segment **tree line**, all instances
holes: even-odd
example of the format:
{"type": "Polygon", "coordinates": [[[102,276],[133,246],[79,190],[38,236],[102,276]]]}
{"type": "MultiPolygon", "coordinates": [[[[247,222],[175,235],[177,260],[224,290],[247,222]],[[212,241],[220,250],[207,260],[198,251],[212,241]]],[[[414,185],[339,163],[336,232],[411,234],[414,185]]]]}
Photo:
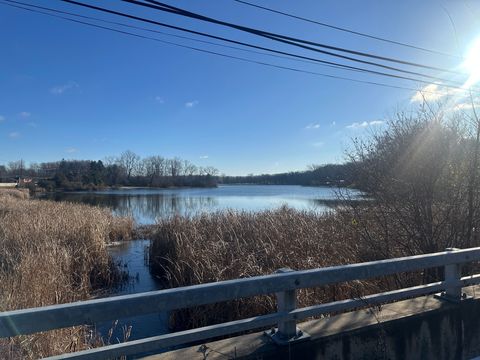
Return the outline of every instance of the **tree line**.
{"type": "Polygon", "coordinates": [[[310,165],[308,170],[274,174],[251,175],[243,176],[223,176],[218,181],[224,184],[248,184],[271,185],[291,185],[314,186],[351,186],[353,183],[353,164],[349,162],[342,164],[310,165]]]}
{"type": "Polygon", "coordinates": [[[202,167],[177,157],[169,159],[158,155],[143,158],[128,149],[118,156],[96,161],[92,160],[63,160],[54,162],[32,163],[26,166],[23,160],[9,162],[6,166],[0,166],[0,181],[6,182],[11,181],[24,181],[24,179],[34,179],[32,183],[24,182],[24,186],[31,186],[35,183],[39,186],[49,191],[57,189],[66,190],[76,190],[99,189],[106,187],[131,186],[154,187],[212,187],[217,185],[218,170],[213,167],[202,167]]]}

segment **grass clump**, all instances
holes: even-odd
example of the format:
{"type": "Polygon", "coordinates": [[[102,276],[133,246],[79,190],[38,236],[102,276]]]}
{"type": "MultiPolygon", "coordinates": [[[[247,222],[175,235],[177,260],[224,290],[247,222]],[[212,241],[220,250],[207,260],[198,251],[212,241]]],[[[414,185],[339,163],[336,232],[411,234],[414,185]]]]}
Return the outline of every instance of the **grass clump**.
{"type": "Polygon", "coordinates": [[[0,189],[0,195],[3,196],[10,196],[19,199],[28,199],[30,196],[29,190],[27,189],[22,188],[18,189],[0,189]]]}
{"type": "MultiPolygon", "coordinates": [[[[412,233],[397,219],[398,214],[390,211],[377,202],[373,201],[338,207],[334,212],[323,214],[312,211],[301,211],[285,207],[256,213],[250,212],[223,211],[189,217],[176,216],[158,221],[149,250],[149,263],[152,271],[165,282],[165,287],[171,288],[269,274],[286,267],[296,270],[303,270],[421,254],[426,252],[417,233],[412,233]]],[[[297,294],[297,307],[302,307],[350,298],[361,298],[366,295],[437,281],[443,278],[443,268],[434,268],[421,271],[403,273],[372,279],[299,290],[297,294]]],[[[175,330],[198,327],[270,313],[276,311],[276,298],[272,295],[250,298],[176,311],[171,315],[171,327],[175,330]]],[[[438,248],[427,252],[440,251],[444,249],[438,248]]]]}
{"type": "MultiPolygon", "coordinates": [[[[165,287],[175,287],[261,275],[271,274],[281,268],[288,267],[294,270],[307,269],[358,262],[359,258],[356,244],[359,243],[360,234],[348,213],[327,214],[323,215],[314,212],[300,211],[284,207],[277,210],[265,211],[259,213],[226,211],[209,214],[202,214],[190,218],[178,216],[159,221],[150,248],[149,258],[151,270],[165,281],[165,287]]],[[[243,318],[275,311],[276,303],[273,296],[261,296],[174,312],[171,325],[176,330],[243,318]]],[[[299,291],[298,298],[299,306],[306,306],[325,301],[330,301],[357,296],[359,292],[372,292],[375,288],[375,283],[333,285],[316,289],[306,289],[299,291]]]]}
{"type": "MultiPolygon", "coordinates": [[[[84,205],[35,200],[29,200],[19,192],[1,190],[0,198],[0,311],[4,311],[63,303],[88,299],[97,291],[109,286],[116,281],[119,273],[107,251],[107,243],[118,240],[128,239],[132,231],[133,220],[115,217],[107,210],[84,205]]],[[[94,338],[84,327],[71,328],[0,340],[0,352],[7,358],[37,358],[86,348],[94,338]]]]}

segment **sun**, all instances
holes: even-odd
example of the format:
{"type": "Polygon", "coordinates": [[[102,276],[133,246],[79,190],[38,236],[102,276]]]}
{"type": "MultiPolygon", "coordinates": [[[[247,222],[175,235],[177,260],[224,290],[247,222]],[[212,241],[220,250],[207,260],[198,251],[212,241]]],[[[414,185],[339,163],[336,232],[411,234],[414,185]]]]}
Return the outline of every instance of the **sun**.
{"type": "Polygon", "coordinates": [[[480,36],[475,39],[470,47],[463,63],[462,64],[462,68],[468,73],[469,77],[467,81],[463,87],[468,88],[473,85],[480,81],[480,36]]]}

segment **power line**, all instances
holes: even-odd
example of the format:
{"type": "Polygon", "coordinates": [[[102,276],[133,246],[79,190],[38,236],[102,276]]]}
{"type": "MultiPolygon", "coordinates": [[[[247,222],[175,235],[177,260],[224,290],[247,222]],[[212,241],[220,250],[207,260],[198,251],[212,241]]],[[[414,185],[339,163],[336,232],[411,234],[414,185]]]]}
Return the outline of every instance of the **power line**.
{"type": "MultiPolygon", "coordinates": [[[[76,5],[77,5],[125,17],[136,20],[142,21],[153,24],[186,32],[220,40],[245,46],[288,56],[289,57],[305,60],[331,67],[344,69],[350,71],[366,72],[368,73],[396,78],[423,82],[422,80],[414,79],[376,71],[338,63],[314,58],[272,49],[226,38],[183,28],[176,26],[155,21],[120,12],[74,1],[66,1],[76,5]]],[[[22,5],[45,9],[58,12],[70,14],[70,13],[33,5],[11,0],[5,0],[5,1],[22,5]]],[[[444,82],[455,82],[448,80],[423,74],[418,75],[434,80],[444,82]]],[[[193,41],[202,41],[197,39],[196,39],[193,41]]],[[[456,85],[461,85],[458,81],[456,85]]],[[[74,16],[77,14],[71,14],[74,16]]],[[[149,29],[148,31],[154,31],[149,29]]]]}
{"type": "MultiPolygon", "coordinates": [[[[386,61],[433,70],[458,74],[459,73],[451,70],[392,58],[369,53],[363,52],[311,41],[301,39],[279,34],[256,29],[219,20],[192,12],[154,0],[143,0],[147,3],[136,0],[122,0],[122,1],[171,13],[225,26],[271,39],[277,41],[300,47],[328,55],[366,64],[388,68],[386,65],[384,65],[339,54],[302,45],[305,44],[356,55],[386,61]]],[[[62,0],[69,2],[68,0],[62,0]]]]}
{"type": "MultiPolygon", "coordinates": [[[[343,68],[352,71],[360,71],[374,73],[380,75],[396,77],[395,75],[377,72],[372,70],[357,67],[333,62],[300,55],[255,45],[222,37],[181,27],[143,18],[128,14],[80,2],[71,0],[60,0],[65,2],[116,15],[165,27],[198,35],[220,40],[252,48],[258,49],[302,59],[343,68]]],[[[434,78],[434,80],[443,81],[449,81],[444,79],[434,78]]],[[[421,74],[419,76],[430,77],[429,75],[421,74]]],[[[15,2],[12,0],[6,0],[4,1],[15,2]]]]}
{"type": "Polygon", "coordinates": [[[35,8],[54,12],[77,17],[106,23],[131,28],[138,30],[146,31],[172,37],[174,37],[188,40],[207,44],[236,50],[284,59],[329,67],[337,69],[341,69],[358,72],[366,72],[362,69],[353,69],[345,68],[341,65],[335,65],[325,64],[309,60],[300,59],[293,57],[290,55],[284,56],[246,49],[242,48],[198,39],[190,37],[173,34],[151,29],[118,22],[112,21],[74,13],[51,8],[30,4],[25,3],[13,0],[4,0],[9,2],[35,8]]]}
{"type": "MultiPolygon", "coordinates": [[[[373,71],[371,70],[353,67],[341,64],[323,61],[318,59],[305,57],[290,53],[280,52],[266,48],[261,48],[266,50],[280,53],[284,53],[290,56],[298,56],[301,58],[310,59],[321,63],[332,64],[332,66],[336,68],[340,68],[351,71],[358,71],[371,73],[377,75],[382,75],[400,79],[409,80],[427,84],[431,83],[422,80],[401,76],[373,71]]],[[[4,0],[6,1],[21,4],[28,6],[38,7],[38,6],[27,4],[12,0],[4,0]]],[[[448,88],[460,89],[460,88],[446,84],[444,84],[441,86],[448,88]]],[[[108,12],[112,12],[115,14],[123,14],[110,10],[104,9],[108,12]]],[[[142,19],[137,17],[125,14],[128,17],[132,17],[136,19],[142,19]]],[[[59,10],[51,9],[49,10],[65,13],[59,10]]],[[[436,80],[445,81],[444,79],[435,78],[436,80]]],[[[154,22],[151,20],[145,19],[145,21],[150,22],[154,22]]],[[[85,4],[88,7],[92,7],[91,5],[85,4]]],[[[94,7],[92,8],[96,8],[103,10],[102,8],[94,7]]],[[[95,20],[103,21],[103,19],[97,19],[95,20]]],[[[123,24],[121,25],[127,26],[131,26],[123,24]]],[[[156,31],[148,29],[150,31],[156,31]]],[[[48,7],[44,9],[49,9],[48,7]]],[[[76,13],[72,15],[77,15],[76,13]]]]}
{"type": "MultiPolygon", "coordinates": [[[[423,83],[430,84],[431,82],[410,77],[387,73],[343,64],[300,55],[264,47],[209,34],[193,30],[148,19],[129,14],[124,13],[72,0],[59,0],[61,1],[88,8],[128,18],[174,29],[212,38],[249,47],[268,51],[280,54],[318,62],[324,64],[339,66],[351,71],[360,71],[393,78],[413,81],[423,83]]],[[[420,73],[407,71],[395,68],[390,68],[394,70],[415,75],[420,76],[444,83],[452,83],[458,86],[454,86],[446,84],[443,86],[453,88],[459,88],[458,85],[461,86],[464,84],[454,81],[440,78],[420,73]]],[[[4,1],[12,2],[12,0],[6,0],[4,1]]]]}
{"type": "MultiPolygon", "coordinates": [[[[335,79],[371,85],[414,91],[420,91],[414,88],[394,85],[345,77],[321,73],[279,65],[264,62],[230,55],[207,50],[167,41],[155,38],[111,28],[74,19],[41,11],[4,2],[10,0],[2,0],[0,4],[36,13],[38,13],[72,22],[81,24],[114,32],[135,37],[154,41],[165,44],[171,45],[196,51],[209,54],[237,60],[245,62],[257,64],[274,68],[313,75],[335,79]]],[[[421,93],[427,93],[443,95],[448,95],[448,92],[441,92],[425,90],[421,93]]]]}
{"type": "MultiPolygon", "coordinates": [[[[13,0],[3,0],[13,3],[34,8],[81,18],[125,27],[159,34],[172,37],[188,40],[235,50],[283,59],[306,63],[340,69],[344,69],[342,66],[325,64],[320,63],[310,60],[299,59],[291,56],[284,56],[258,51],[222,44],[181,35],[169,33],[144,27],[141,27],[124,23],[88,16],[41,6],[21,2],[13,0]]],[[[360,70],[352,70],[351,71],[363,72],[360,70]]]]}
{"type": "Polygon", "coordinates": [[[282,15],[318,25],[329,28],[363,37],[397,45],[427,52],[434,54],[463,59],[463,57],[456,55],[443,52],[401,42],[377,36],[368,34],[345,28],[306,18],[277,10],[256,4],[241,0],[233,0],[236,2],[246,5],[264,10],[282,15]]]}

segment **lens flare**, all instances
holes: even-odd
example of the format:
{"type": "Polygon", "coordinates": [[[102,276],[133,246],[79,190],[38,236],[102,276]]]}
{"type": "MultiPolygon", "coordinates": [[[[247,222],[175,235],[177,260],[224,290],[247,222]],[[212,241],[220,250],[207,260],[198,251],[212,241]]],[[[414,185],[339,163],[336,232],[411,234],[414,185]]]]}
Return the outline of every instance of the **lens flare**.
{"type": "Polygon", "coordinates": [[[469,75],[468,79],[464,86],[466,89],[480,81],[480,37],[477,37],[472,44],[462,65],[463,69],[467,71],[469,75]]]}

